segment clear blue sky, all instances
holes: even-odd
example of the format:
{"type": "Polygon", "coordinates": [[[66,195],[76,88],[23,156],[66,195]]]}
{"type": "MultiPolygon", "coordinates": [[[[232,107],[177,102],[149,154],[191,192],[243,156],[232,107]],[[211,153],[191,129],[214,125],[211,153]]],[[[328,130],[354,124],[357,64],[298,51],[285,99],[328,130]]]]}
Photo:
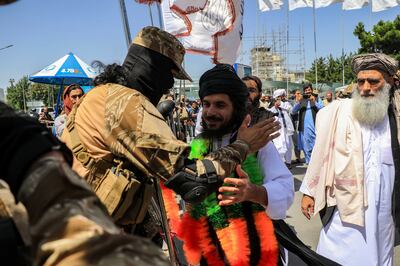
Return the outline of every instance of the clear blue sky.
{"type": "MultiPolygon", "coordinates": [[[[14,4],[0,8],[0,48],[10,44],[14,47],[0,51],[0,88],[8,87],[10,78],[18,80],[24,75],[33,74],[71,51],[78,55],[81,59],[90,64],[94,60],[100,60],[105,63],[122,63],[127,49],[122,24],[118,0],[71,0],[67,1],[43,0],[21,0],[14,4]]],[[[317,9],[317,24],[318,56],[325,56],[331,53],[335,56],[341,55],[342,43],[342,29],[344,27],[345,52],[356,51],[359,45],[357,40],[352,33],[355,26],[359,21],[363,22],[368,29],[379,20],[393,20],[400,11],[400,7],[377,13],[371,13],[370,7],[351,11],[342,11],[339,3],[329,7],[317,9]],[[346,26],[342,27],[342,20],[346,26]]],[[[285,25],[286,21],[286,6],[282,10],[259,13],[257,0],[245,0],[244,29],[244,36],[252,37],[262,29],[269,32],[285,25]]],[[[309,68],[314,56],[313,39],[313,21],[311,8],[296,9],[289,13],[290,31],[297,35],[300,27],[304,28],[306,63],[309,68]]],[[[136,34],[141,27],[151,24],[147,6],[138,4],[132,0],[126,0],[127,9],[132,37],[136,34]]],[[[210,58],[203,56],[189,55],[186,60],[186,67],[188,71],[194,78],[198,78],[204,71],[211,67],[210,58]]],[[[251,42],[247,42],[243,48],[247,49],[251,46],[251,42]]],[[[153,13],[156,22],[158,23],[156,8],[153,13]]],[[[243,60],[248,62],[248,54],[243,60]]],[[[299,59],[292,58],[289,60],[294,61],[299,59]]]]}

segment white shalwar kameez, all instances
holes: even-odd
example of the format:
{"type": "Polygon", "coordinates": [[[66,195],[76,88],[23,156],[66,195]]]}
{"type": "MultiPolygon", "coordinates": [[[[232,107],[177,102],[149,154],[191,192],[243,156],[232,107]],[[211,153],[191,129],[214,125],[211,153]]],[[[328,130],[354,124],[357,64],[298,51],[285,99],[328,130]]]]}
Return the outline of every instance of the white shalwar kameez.
{"type": "MultiPolygon", "coordinates": [[[[393,265],[394,239],[395,231],[394,222],[392,216],[392,195],[394,183],[394,165],[391,147],[390,128],[387,116],[382,123],[374,128],[362,127],[362,136],[364,156],[364,179],[367,192],[368,202],[368,206],[365,212],[365,226],[361,227],[352,224],[342,223],[338,211],[336,209],[330,222],[321,231],[317,252],[318,253],[343,265],[356,266],[380,266],[393,265]]],[[[308,194],[305,185],[302,185],[301,192],[308,194]]]]}
{"type": "Polygon", "coordinates": [[[279,132],[280,136],[274,139],[273,142],[281,158],[285,163],[290,164],[292,159],[293,142],[292,137],[294,133],[294,127],[288,112],[284,109],[280,108],[276,108],[275,106],[269,109],[273,113],[279,114],[277,118],[281,124],[281,128],[279,132]]]}

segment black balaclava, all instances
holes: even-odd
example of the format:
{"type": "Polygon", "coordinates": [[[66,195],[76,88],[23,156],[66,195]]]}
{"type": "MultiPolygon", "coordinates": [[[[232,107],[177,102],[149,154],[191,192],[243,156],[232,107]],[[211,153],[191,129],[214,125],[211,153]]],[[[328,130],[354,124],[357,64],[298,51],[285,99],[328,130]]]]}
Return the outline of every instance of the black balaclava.
{"type": "Polygon", "coordinates": [[[173,75],[171,71],[175,66],[172,60],[159,53],[139,45],[132,44],[129,49],[128,53],[122,66],[126,70],[127,76],[128,87],[136,89],[149,99],[152,104],[156,106],[164,93],[165,95],[173,86],[174,82],[173,75]]]}
{"type": "Polygon", "coordinates": [[[243,81],[238,77],[234,70],[232,66],[225,64],[217,64],[215,67],[205,72],[201,77],[199,81],[199,94],[201,101],[206,96],[220,93],[228,95],[233,104],[234,109],[234,113],[232,117],[232,122],[230,126],[227,130],[236,130],[241,124],[244,118],[247,113],[247,109],[248,97],[249,93],[247,88],[243,81]]]}

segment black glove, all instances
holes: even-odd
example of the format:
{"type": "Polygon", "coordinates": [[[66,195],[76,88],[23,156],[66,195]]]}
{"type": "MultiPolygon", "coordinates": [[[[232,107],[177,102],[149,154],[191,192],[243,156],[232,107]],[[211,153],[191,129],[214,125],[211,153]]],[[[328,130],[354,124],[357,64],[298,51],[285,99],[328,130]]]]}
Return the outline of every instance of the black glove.
{"type": "Polygon", "coordinates": [[[206,174],[201,176],[197,176],[195,163],[185,167],[187,168],[180,171],[171,178],[165,182],[165,186],[173,190],[183,198],[187,202],[192,204],[196,204],[202,202],[207,196],[216,191],[222,185],[222,181],[218,177],[212,164],[209,160],[202,160],[203,163],[206,169],[206,174]]]}
{"type": "Polygon", "coordinates": [[[35,120],[24,114],[18,114],[11,108],[5,104],[0,102],[0,178],[4,179],[9,185],[14,195],[16,195],[22,182],[26,172],[31,164],[35,161],[42,155],[48,152],[56,150],[63,152],[65,158],[72,163],[72,155],[65,145],[52,136],[48,129],[35,120]]]}

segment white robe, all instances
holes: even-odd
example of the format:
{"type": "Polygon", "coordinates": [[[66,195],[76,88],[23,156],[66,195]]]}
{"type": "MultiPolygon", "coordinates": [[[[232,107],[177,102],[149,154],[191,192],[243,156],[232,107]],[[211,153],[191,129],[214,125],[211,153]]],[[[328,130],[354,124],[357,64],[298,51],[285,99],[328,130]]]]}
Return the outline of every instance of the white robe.
{"type": "Polygon", "coordinates": [[[289,101],[284,101],[286,102],[281,102],[281,106],[280,107],[285,110],[290,114],[292,110],[293,106],[292,105],[289,101]]]}
{"type": "Polygon", "coordinates": [[[278,151],[281,158],[285,163],[290,164],[292,159],[293,143],[292,136],[294,133],[294,127],[288,112],[284,109],[279,110],[274,107],[268,109],[274,113],[278,113],[278,119],[281,125],[280,136],[274,139],[273,142],[278,151]],[[285,124],[284,121],[282,121],[285,120],[285,124]],[[285,126],[286,123],[286,128],[285,126]]]}
{"type": "MultiPolygon", "coordinates": [[[[322,255],[331,259],[343,265],[356,266],[380,266],[393,265],[394,239],[395,229],[391,211],[393,186],[394,186],[394,166],[392,154],[389,122],[387,116],[382,123],[374,128],[362,127],[362,136],[364,156],[364,180],[367,191],[368,203],[368,207],[365,211],[365,227],[361,227],[350,224],[342,223],[338,211],[335,210],[333,217],[329,223],[321,231],[317,252],[322,255]]],[[[309,194],[304,182],[299,190],[305,194],[309,194]]]]}

